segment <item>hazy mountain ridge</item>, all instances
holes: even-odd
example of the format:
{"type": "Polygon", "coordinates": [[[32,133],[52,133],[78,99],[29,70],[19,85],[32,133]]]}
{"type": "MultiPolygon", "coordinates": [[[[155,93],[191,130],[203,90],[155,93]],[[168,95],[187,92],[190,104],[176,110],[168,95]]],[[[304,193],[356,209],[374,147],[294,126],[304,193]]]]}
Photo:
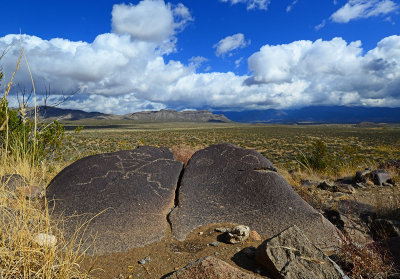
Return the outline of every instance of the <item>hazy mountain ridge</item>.
{"type": "Polygon", "coordinates": [[[153,121],[157,122],[158,121],[162,122],[167,121],[175,122],[175,121],[179,122],[183,121],[192,122],[233,122],[222,114],[214,114],[210,111],[205,110],[195,111],[186,111],[164,110],[159,111],[148,111],[138,112],[126,115],[125,116],[125,120],[126,118],[138,121],[153,121]]]}
{"type": "MultiPolygon", "coordinates": [[[[86,119],[96,119],[100,120],[104,119],[121,120],[130,120],[144,122],[233,122],[223,115],[217,115],[205,110],[195,111],[180,111],[171,110],[147,111],[132,113],[124,115],[105,114],[98,112],[86,112],[81,110],[57,108],[55,107],[47,107],[39,106],[37,110],[38,117],[42,119],[55,120],[61,120],[72,121],[86,119]]],[[[34,111],[30,109],[29,115],[33,117],[34,111]]]]}
{"type": "MultiPolygon", "coordinates": [[[[72,121],[86,119],[102,120],[106,119],[111,120],[129,120],[141,122],[221,122],[225,123],[230,122],[257,123],[326,123],[349,124],[355,124],[363,122],[386,123],[400,123],[400,108],[374,107],[356,107],[334,106],[314,106],[295,109],[276,109],[258,110],[236,111],[209,111],[205,110],[193,111],[177,111],[173,110],[145,111],[132,113],[121,115],[108,114],[97,112],[87,112],[80,110],[56,108],[57,107],[38,107],[38,116],[42,119],[72,121]]],[[[33,110],[29,111],[33,117],[33,110]]]]}
{"type": "Polygon", "coordinates": [[[257,122],[270,123],[327,123],[350,124],[363,122],[388,123],[400,123],[400,108],[376,107],[357,107],[335,106],[313,106],[296,109],[276,109],[240,111],[216,111],[213,113],[222,113],[231,120],[236,122],[255,123],[257,122]]]}

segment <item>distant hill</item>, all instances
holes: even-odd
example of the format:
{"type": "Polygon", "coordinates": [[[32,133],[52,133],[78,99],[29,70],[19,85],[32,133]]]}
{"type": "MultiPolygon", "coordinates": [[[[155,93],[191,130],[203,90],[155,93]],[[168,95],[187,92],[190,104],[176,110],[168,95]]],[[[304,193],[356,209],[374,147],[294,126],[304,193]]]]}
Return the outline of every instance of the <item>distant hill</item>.
{"type": "Polygon", "coordinates": [[[335,106],[313,106],[296,109],[283,109],[279,110],[275,109],[260,110],[236,111],[216,111],[213,113],[222,113],[227,117],[233,121],[239,122],[252,123],[260,122],[261,123],[325,123],[352,124],[364,122],[385,123],[400,123],[400,108],[370,107],[357,107],[335,106]]]}
{"type": "MultiPolygon", "coordinates": [[[[48,119],[67,120],[71,121],[83,119],[114,119],[116,116],[110,114],[106,114],[98,112],[87,112],[80,110],[68,109],[64,109],[55,107],[45,106],[38,106],[37,109],[37,114],[39,118],[44,119],[48,119]]],[[[33,117],[35,111],[30,110],[28,115],[33,117]]]]}
{"type": "MultiPolygon", "coordinates": [[[[98,112],[86,112],[81,110],[67,109],[45,106],[47,107],[41,106],[37,108],[38,117],[42,119],[72,121],[86,119],[96,119],[100,120],[104,119],[113,120],[128,120],[144,122],[219,122],[223,123],[232,121],[227,118],[223,115],[217,115],[205,110],[197,111],[183,111],[179,112],[174,110],[146,111],[122,115],[106,114],[98,112]]],[[[34,111],[30,109],[28,115],[33,118],[34,111]]]]}
{"type": "Polygon", "coordinates": [[[130,119],[138,121],[142,121],[147,122],[145,121],[164,122],[219,122],[223,123],[228,122],[233,122],[223,115],[219,114],[213,114],[212,112],[204,110],[196,111],[186,111],[164,110],[159,111],[148,111],[138,112],[126,115],[125,115],[124,119],[130,119]]]}

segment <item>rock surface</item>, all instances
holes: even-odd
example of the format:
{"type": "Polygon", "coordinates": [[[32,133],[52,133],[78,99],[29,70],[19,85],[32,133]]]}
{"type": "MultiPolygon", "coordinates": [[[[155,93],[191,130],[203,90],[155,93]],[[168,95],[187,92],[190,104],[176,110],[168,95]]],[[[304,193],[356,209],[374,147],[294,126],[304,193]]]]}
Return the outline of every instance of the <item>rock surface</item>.
{"type": "Polygon", "coordinates": [[[180,188],[178,206],[170,215],[173,235],[179,240],[184,240],[191,231],[200,226],[215,223],[233,223],[246,225],[257,231],[262,236],[271,237],[291,225],[297,225],[314,241],[323,248],[327,248],[336,241],[336,229],[332,224],[305,202],[277,172],[271,162],[254,150],[246,150],[230,144],[220,144],[206,148],[195,153],[189,162],[185,170],[180,188]]]}
{"type": "Polygon", "coordinates": [[[255,279],[260,277],[245,273],[223,261],[211,256],[199,259],[189,264],[183,268],[163,278],[166,279],[224,279],[255,279]]]}
{"type": "Polygon", "coordinates": [[[26,178],[18,174],[7,174],[5,175],[0,177],[0,186],[4,185],[6,190],[11,191],[16,191],[14,190],[18,187],[22,187],[30,185],[29,184],[29,180],[26,178]]]}
{"type": "Polygon", "coordinates": [[[80,215],[69,219],[65,227],[67,234],[72,234],[75,229],[75,224],[81,223],[94,217],[88,224],[88,232],[95,237],[96,254],[124,251],[153,242],[161,240],[165,235],[167,227],[166,217],[169,211],[174,205],[175,191],[182,168],[182,163],[175,161],[171,152],[167,148],[140,147],[133,150],[90,156],[77,161],[60,172],[52,181],[47,188],[46,196],[50,204],[49,208],[55,207],[53,215],[60,216],[80,215]]]}
{"type": "Polygon", "coordinates": [[[393,178],[392,175],[384,170],[380,169],[379,169],[371,172],[371,178],[374,184],[377,185],[381,186],[385,185],[385,186],[394,184],[392,178],[393,178]]]}
{"type": "Polygon", "coordinates": [[[227,233],[227,242],[233,244],[239,243],[244,241],[248,238],[250,233],[250,229],[248,226],[240,225],[233,228],[232,231],[227,233]]]}
{"type": "Polygon", "coordinates": [[[310,278],[317,279],[330,279],[347,278],[339,266],[335,263],[321,250],[310,241],[300,230],[297,226],[292,226],[277,235],[265,241],[257,248],[256,255],[256,260],[271,272],[274,278],[297,279],[306,279],[310,278]]]}

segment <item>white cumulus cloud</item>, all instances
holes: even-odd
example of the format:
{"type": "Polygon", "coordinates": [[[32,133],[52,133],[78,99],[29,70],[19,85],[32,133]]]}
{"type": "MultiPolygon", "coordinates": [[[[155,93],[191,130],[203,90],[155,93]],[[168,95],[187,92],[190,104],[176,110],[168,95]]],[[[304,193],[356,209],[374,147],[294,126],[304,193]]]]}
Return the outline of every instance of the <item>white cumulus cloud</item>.
{"type": "MultiPolygon", "coordinates": [[[[93,42],[72,41],[60,38],[48,40],[28,35],[8,35],[0,38],[0,49],[10,49],[0,62],[5,75],[2,87],[9,80],[15,68],[20,51],[19,43],[21,39],[36,85],[39,101],[44,98],[44,89],[50,84],[52,94],[49,101],[53,101],[79,89],[78,93],[62,105],[71,108],[120,114],[143,110],[167,108],[184,109],[188,108],[207,109],[256,109],[327,105],[400,106],[400,36],[391,36],[382,39],[375,48],[365,52],[360,41],[348,42],[341,38],[335,38],[331,40],[300,41],[279,45],[265,45],[247,59],[250,74],[238,75],[231,72],[197,72],[200,66],[211,70],[205,57],[195,56],[186,64],[179,61],[166,59],[168,51],[160,51],[165,45],[165,41],[175,44],[173,38],[184,24],[181,18],[188,18],[189,12],[182,5],[170,6],[162,1],[147,1],[139,2],[135,7],[145,3],[157,4],[171,15],[173,29],[161,27],[154,37],[141,37],[132,31],[108,33],[98,35],[93,42]]],[[[227,54],[247,44],[243,34],[237,34],[221,40],[215,47],[219,55],[227,54]]],[[[9,97],[11,103],[17,105],[15,91],[19,88],[31,89],[31,82],[27,68],[23,63],[15,78],[14,86],[9,97]]],[[[242,64],[240,58],[235,61],[236,66],[242,64]]],[[[133,6],[121,6],[129,11],[133,6]]],[[[146,22],[147,17],[141,17],[146,22]]]]}
{"type": "Polygon", "coordinates": [[[173,8],[171,4],[167,4],[162,0],[144,0],[135,5],[117,4],[113,6],[112,15],[112,28],[114,33],[121,34],[129,34],[136,40],[160,43],[166,41],[173,39],[173,36],[179,31],[183,29],[188,22],[193,20],[189,11],[184,5],[180,3],[173,8]]]}
{"type": "MultiPolygon", "coordinates": [[[[308,102],[313,104],[368,105],[395,106],[400,104],[400,45],[400,36],[393,36],[382,39],[376,47],[363,55],[360,41],[348,43],[341,38],[335,38],[329,41],[318,40],[314,42],[308,41],[297,41],[289,44],[272,46],[268,45],[263,46],[260,50],[248,59],[249,67],[253,72],[253,77],[246,82],[250,84],[261,84],[292,85],[298,83],[304,85],[301,96],[296,102],[300,105],[304,105],[308,102]]],[[[284,96],[290,92],[282,92],[284,96]]]]}
{"type": "Polygon", "coordinates": [[[250,43],[250,41],[246,41],[244,35],[241,33],[239,33],[234,35],[225,37],[225,38],[220,40],[218,43],[213,46],[213,48],[216,48],[216,55],[218,56],[222,56],[233,51],[237,49],[247,47],[250,43]]]}
{"type": "Polygon", "coordinates": [[[332,21],[339,23],[347,23],[352,20],[362,18],[367,18],[377,16],[386,15],[395,11],[399,9],[399,5],[391,0],[349,0],[347,3],[333,14],[330,17],[332,21]]]}
{"type": "Polygon", "coordinates": [[[222,2],[230,2],[231,4],[232,5],[240,3],[243,3],[247,5],[247,9],[250,10],[254,9],[267,10],[270,3],[270,0],[219,0],[222,2]]]}

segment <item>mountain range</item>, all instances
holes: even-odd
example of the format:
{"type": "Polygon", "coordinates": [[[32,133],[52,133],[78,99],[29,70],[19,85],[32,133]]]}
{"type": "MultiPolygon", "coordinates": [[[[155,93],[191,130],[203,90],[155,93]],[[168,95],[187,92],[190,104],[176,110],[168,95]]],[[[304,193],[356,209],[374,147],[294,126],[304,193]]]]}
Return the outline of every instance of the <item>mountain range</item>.
{"type": "Polygon", "coordinates": [[[313,106],[296,109],[276,109],[258,110],[236,111],[215,111],[211,112],[206,110],[192,111],[178,111],[172,110],[146,111],[133,113],[122,115],[106,114],[98,112],[86,112],[81,110],[65,109],[53,107],[38,107],[38,114],[41,119],[55,119],[67,121],[90,119],[129,120],[141,122],[225,122],[262,123],[308,123],[312,124],[325,123],[351,124],[364,122],[387,123],[400,123],[400,108],[374,107],[357,107],[335,106],[313,106]]]}

